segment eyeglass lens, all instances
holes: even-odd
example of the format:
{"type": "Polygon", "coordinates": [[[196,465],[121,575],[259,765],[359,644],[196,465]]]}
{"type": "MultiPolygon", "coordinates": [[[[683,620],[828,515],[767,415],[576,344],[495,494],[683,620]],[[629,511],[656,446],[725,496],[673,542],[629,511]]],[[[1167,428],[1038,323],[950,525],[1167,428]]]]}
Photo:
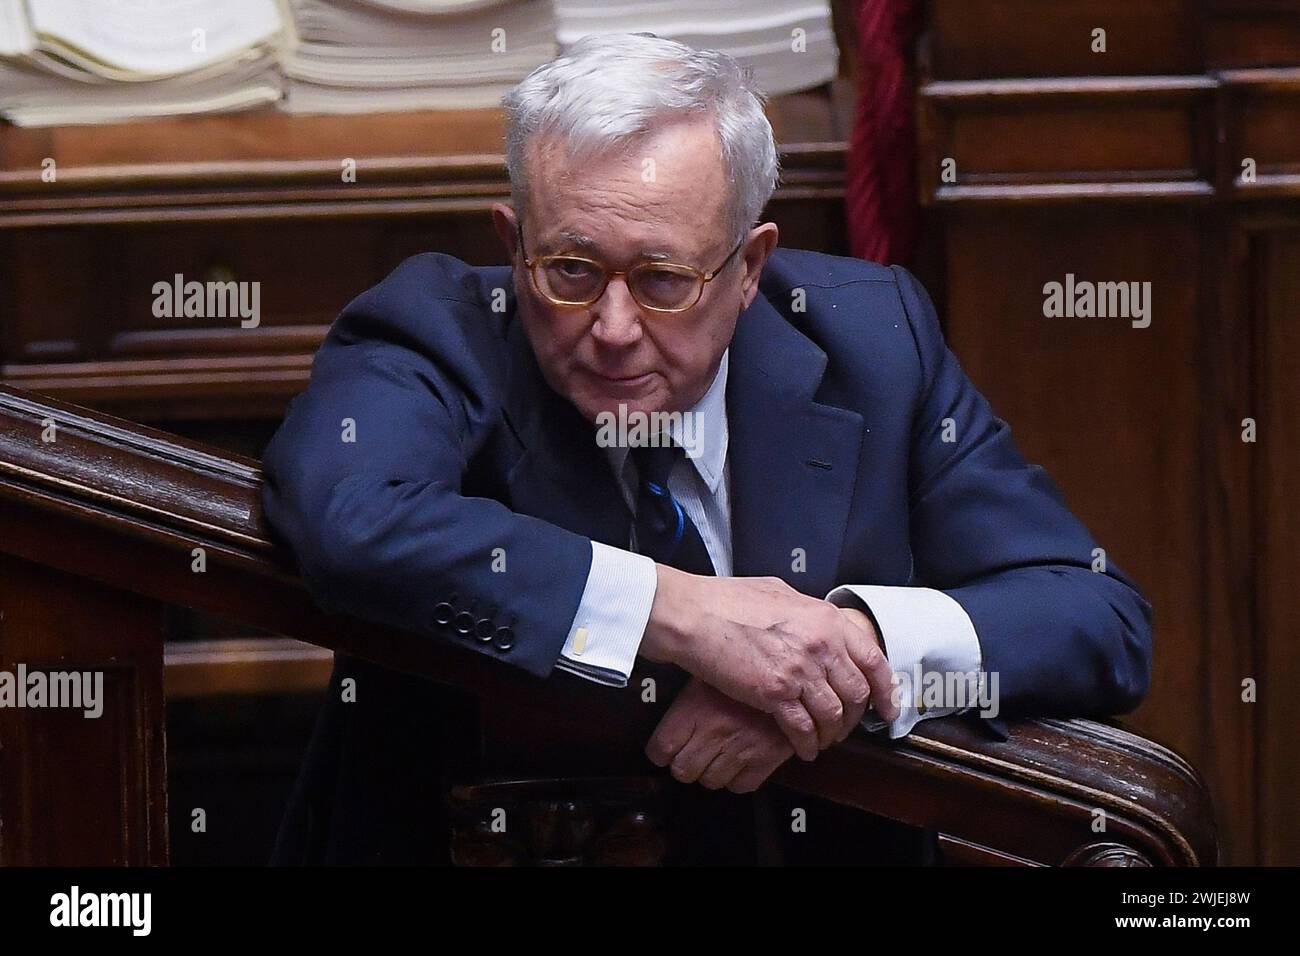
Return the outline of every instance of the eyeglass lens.
{"type": "MultiPolygon", "coordinates": [[[[702,278],[691,270],[665,263],[644,263],[634,267],[626,277],[632,295],[643,306],[660,309],[677,309],[691,305],[698,297],[702,278]]],[[[597,264],[578,258],[559,257],[545,261],[537,271],[543,293],[556,300],[569,303],[586,303],[595,299],[601,292],[606,281],[605,271],[597,264]]]]}

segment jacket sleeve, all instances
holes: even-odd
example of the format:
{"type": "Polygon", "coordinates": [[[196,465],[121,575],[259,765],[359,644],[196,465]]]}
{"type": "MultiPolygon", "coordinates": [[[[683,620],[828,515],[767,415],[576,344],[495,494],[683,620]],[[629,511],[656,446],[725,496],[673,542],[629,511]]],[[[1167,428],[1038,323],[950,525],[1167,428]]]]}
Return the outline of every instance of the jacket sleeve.
{"type": "Polygon", "coordinates": [[[499,501],[462,494],[462,477],[472,456],[500,420],[499,363],[494,360],[499,343],[480,304],[430,294],[431,278],[404,264],[397,273],[343,310],[316,356],[308,388],[293,400],[282,424],[264,452],[263,506],[267,520],[291,548],[310,594],[320,607],[411,632],[414,639],[445,640],[547,677],[561,652],[592,564],[590,539],[511,510],[499,501]],[[455,614],[473,626],[468,636],[457,633],[455,614]]]}
{"type": "Polygon", "coordinates": [[[1026,462],[1014,443],[1007,423],[997,417],[945,344],[932,303],[919,283],[904,269],[893,267],[920,357],[922,386],[912,425],[912,455],[909,467],[912,544],[918,582],[945,592],[967,611],[980,642],[983,667],[1002,714],[1081,716],[1126,713],[1138,705],[1148,690],[1152,660],[1152,608],[1131,579],[1106,556],[1081,522],[1069,511],[1057,486],[1042,467],[1026,462]]]}

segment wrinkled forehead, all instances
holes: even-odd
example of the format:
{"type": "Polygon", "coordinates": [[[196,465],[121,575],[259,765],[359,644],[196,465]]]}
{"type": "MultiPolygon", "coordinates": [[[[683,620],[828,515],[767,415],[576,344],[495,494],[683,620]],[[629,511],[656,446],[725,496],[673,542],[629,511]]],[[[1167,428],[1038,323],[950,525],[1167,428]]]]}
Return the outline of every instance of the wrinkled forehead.
{"type": "Polygon", "coordinates": [[[729,239],[732,191],[715,128],[706,121],[672,123],[624,144],[594,152],[574,152],[557,137],[540,137],[527,149],[527,210],[529,239],[552,247],[562,244],[598,255],[604,246],[649,243],[646,254],[654,258],[687,258],[711,252],[729,239]]]}

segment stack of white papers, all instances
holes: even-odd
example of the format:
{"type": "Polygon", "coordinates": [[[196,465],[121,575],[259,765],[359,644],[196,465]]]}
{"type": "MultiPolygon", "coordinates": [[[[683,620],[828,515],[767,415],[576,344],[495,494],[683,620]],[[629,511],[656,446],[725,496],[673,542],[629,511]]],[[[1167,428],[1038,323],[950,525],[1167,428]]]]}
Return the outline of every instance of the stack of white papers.
{"type": "Polygon", "coordinates": [[[136,118],[237,110],[277,102],[282,94],[277,58],[284,41],[286,17],[276,0],[25,0],[0,0],[0,114],[20,126],[112,122],[136,118]]]}
{"type": "Polygon", "coordinates": [[[181,114],[231,111],[275,103],[292,114],[492,108],[523,76],[587,34],[649,32],[699,48],[719,49],[737,58],[768,96],[817,87],[836,77],[838,57],[828,0],[0,0],[0,115],[20,125],[96,123],[181,114]]]}
{"type": "Polygon", "coordinates": [[[806,90],[832,80],[837,74],[839,52],[834,35],[829,0],[555,0],[559,43],[565,48],[587,34],[648,32],[700,49],[714,49],[728,53],[752,71],[757,87],[770,96],[806,90]]]}
{"type": "Polygon", "coordinates": [[[502,96],[533,69],[557,55],[552,0],[290,0],[298,43],[284,57],[286,84],[285,110],[296,113],[485,108],[498,105],[502,96]]]}

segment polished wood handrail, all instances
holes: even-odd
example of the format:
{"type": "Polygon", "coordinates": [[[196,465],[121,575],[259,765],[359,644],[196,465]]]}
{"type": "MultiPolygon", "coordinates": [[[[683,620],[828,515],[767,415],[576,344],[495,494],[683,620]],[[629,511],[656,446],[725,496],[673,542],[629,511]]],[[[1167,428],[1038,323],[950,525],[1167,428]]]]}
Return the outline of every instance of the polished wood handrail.
{"type": "MultiPolygon", "coordinates": [[[[0,385],[0,558],[60,583],[81,582],[131,601],[190,607],[236,622],[491,695],[541,714],[590,710],[596,726],[615,717],[605,688],[562,675],[543,681],[500,663],[416,636],[318,610],[298,577],[292,557],[272,540],[261,512],[259,462],[92,410],[0,385]],[[192,570],[196,548],[204,552],[206,571],[192,570]]],[[[791,761],[774,778],[784,785],[941,833],[954,860],[994,863],[1125,865],[1205,865],[1217,862],[1217,839],[1208,797],[1198,774],[1176,754],[1113,723],[1054,719],[1010,721],[1010,739],[997,742],[961,718],[930,720],[899,741],[859,733],[810,763],[791,761]]],[[[122,862],[162,862],[155,833],[128,844],[122,862]]],[[[0,792],[11,791],[15,776],[35,772],[30,764],[17,765],[0,740],[0,792]]],[[[0,841],[0,862],[48,862],[37,841],[27,840],[19,853],[0,841]]],[[[23,814],[36,826],[38,809],[6,803],[0,795],[0,813],[23,814]]],[[[153,651],[161,684],[164,631],[160,626],[153,651]]],[[[158,819],[140,811],[138,827],[156,830],[158,819]]],[[[0,603],[0,637],[6,609],[0,603]]]]}

